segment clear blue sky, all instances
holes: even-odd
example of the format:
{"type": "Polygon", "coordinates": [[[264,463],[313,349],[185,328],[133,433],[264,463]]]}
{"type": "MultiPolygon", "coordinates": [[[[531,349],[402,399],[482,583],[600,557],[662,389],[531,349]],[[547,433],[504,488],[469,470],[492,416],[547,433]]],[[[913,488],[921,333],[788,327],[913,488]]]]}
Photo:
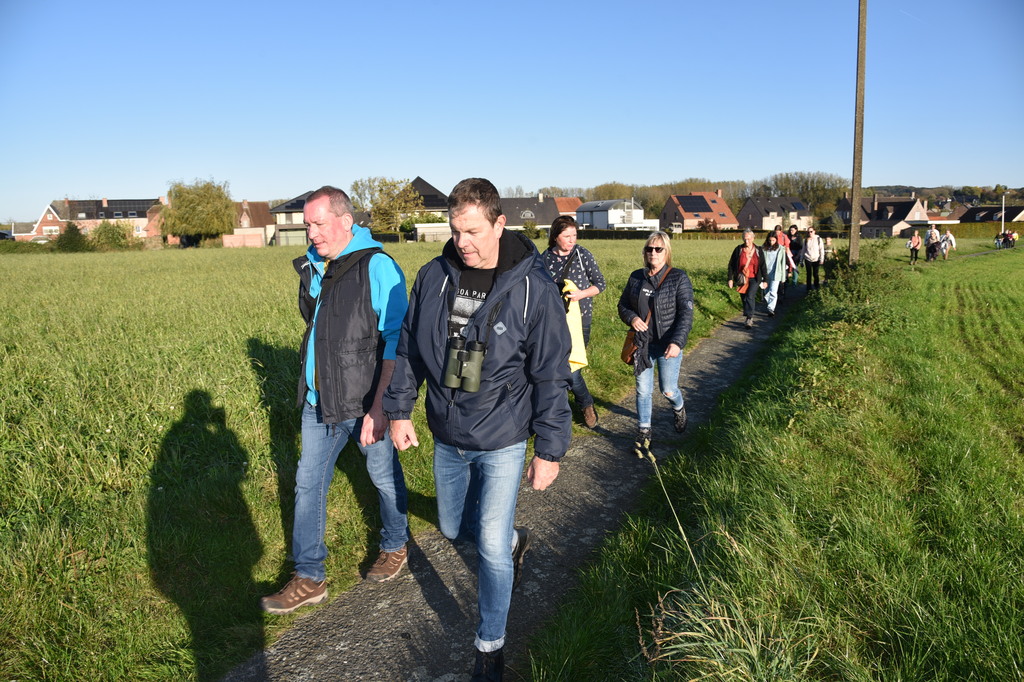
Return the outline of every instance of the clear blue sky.
{"type": "MultiPolygon", "coordinates": [[[[377,175],[410,179],[419,174],[445,192],[464,176],[485,176],[499,187],[590,186],[609,181],[654,184],[692,177],[749,181],[784,171],[821,171],[851,177],[858,0],[726,0],[717,3],[659,2],[379,2],[84,2],[64,0],[0,0],[0,219],[34,220],[54,198],[147,198],[165,194],[170,181],[212,178],[229,182],[234,200],[282,200],[327,183],[348,188],[354,179],[377,175]]],[[[863,185],[1024,185],[1024,1],[870,0],[863,185]]]]}

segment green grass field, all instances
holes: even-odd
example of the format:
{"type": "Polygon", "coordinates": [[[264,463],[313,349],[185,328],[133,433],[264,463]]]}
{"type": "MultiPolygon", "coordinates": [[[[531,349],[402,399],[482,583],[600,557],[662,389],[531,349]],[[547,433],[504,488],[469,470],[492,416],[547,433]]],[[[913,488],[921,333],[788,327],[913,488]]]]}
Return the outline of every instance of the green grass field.
{"type": "MultiPolygon", "coordinates": [[[[0,576],[6,598],[0,604],[0,678],[53,680],[214,679],[274,638],[293,618],[264,616],[257,608],[259,596],[276,590],[291,570],[284,558],[291,525],[293,476],[298,454],[297,347],[303,328],[296,306],[297,279],[290,262],[302,249],[199,249],[98,254],[7,254],[0,256],[6,287],[0,310],[0,576]]],[[[377,551],[376,497],[354,447],[341,458],[329,499],[328,572],[335,593],[353,584],[377,551]]],[[[588,380],[599,401],[616,403],[632,387],[632,376],[617,359],[624,330],[614,306],[630,271],[639,266],[641,242],[588,242],[609,281],[608,291],[597,298],[588,380]]],[[[706,335],[739,305],[722,283],[731,242],[676,242],[675,264],[690,271],[699,302],[692,339],[706,335]]],[[[410,493],[410,522],[415,532],[435,524],[430,440],[420,414],[420,449],[402,454],[410,493]]],[[[439,244],[405,244],[388,247],[409,277],[440,250],[439,244]]]]}
{"type": "MultiPolygon", "coordinates": [[[[726,395],[711,423],[697,431],[660,473],[684,527],[677,527],[660,487],[652,484],[639,511],[607,543],[557,620],[533,639],[535,680],[673,679],[760,680],[1007,680],[1024,678],[1024,539],[1024,370],[1019,360],[1024,352],[1024,253],[1018,249],[908,268],[903,245],[885,244],[881,253],[868,243],[862,268],[825,293],[798,322],[780,331],[764,361],[726,395]]],[[[960,254],[981,251],[987,244],[961,244],[960,254]]]]}

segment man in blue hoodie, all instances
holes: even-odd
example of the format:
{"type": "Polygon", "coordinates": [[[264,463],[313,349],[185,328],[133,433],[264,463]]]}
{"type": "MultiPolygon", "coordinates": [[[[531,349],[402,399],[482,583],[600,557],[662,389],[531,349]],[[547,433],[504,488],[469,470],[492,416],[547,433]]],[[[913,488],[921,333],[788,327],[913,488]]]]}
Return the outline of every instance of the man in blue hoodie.
{"type": "Polygon", "coordinates": [[[307,325],[300,351],[301,369],[298,385],[302,447],[296,478],[292,556],[295,566],[293,577],[281,591],[260,600],[263,610],[277,614],[289,613],[302,606],[320,603],[327,597],[324,561],[328,552],[324,541],[327,492],[339,453],[351,438],[365,457],[369,477],[378,490],[382,525],[379,557],[366,576],[376,582],[393,579],[407,562],[407,492],[401,465],[387,430],[388,423],[382,409],[382,396],[393,372],[401,324],[408,306],[403,272],[365,228],[355,224],[350,199],[342,190],[327,186],[313,192],[305,201],[304,219],[311,248],[292,263],[299,275],[299,309],[307,325]]]}
{"type": "Polygon", "coordinates": [[[422,268],[416,277],[401,334],[394,373],[384,401],[394,443],[400,451],[419,444],[410,416],[422,382],[427,384],[426,413],[434,441],[434,470],[440,530],[450,540],[462,535],[476,542],[479,555],[478,580],[479,624],[475,638],[476,656],[472,680],[501,680],[504,668],[503,647],[512,591],[518,583],[530,538],[527,528],[514,528],[514,516],[528,438],[534,434],[534,454],[526,474],[534,489],[543,490],[555,481],[571,435],[571,413],[568,402],[570,339],[562,299],[533,243],[520,233],[506,230],[497,189],[486,179],[471,178],[458,183],[449,197],[449,219],[452,236],[440,255],[422,268]]]}

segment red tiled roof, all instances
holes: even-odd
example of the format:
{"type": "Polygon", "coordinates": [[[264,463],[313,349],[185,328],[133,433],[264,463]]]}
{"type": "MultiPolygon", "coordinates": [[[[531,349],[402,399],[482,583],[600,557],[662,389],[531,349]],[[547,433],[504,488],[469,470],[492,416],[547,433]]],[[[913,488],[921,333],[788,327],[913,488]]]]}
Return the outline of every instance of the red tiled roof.
{"type": "Polygon", "coordinates": [[[555,197],[554,200],[559,213],[573,213],[583,202],[577,197],[555,197]]]}

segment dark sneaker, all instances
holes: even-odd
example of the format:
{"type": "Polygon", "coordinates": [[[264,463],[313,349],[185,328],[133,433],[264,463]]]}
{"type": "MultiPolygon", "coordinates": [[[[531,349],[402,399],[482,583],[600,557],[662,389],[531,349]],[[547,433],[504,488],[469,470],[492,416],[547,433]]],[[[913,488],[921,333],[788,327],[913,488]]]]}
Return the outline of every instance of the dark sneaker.
{"type": "Polygon", "coordinates": [[[598,423],[598,417],[595,409],[593,405],[591,405],[584,408],[583,411],[584,423],[589,428],[594,428],[598,423]]]}
{"type": "Polygon", "coordinates": [[[642,459],[651,457],[651,428],[640,428],[634,445],[634,453],[637,457],[642,459]]]}
{"type": "Polygon", "coordinates": [[[512,591],[515,591],[521,582],[522,576],[522,571],[525,557],[530,548],[531,538],[529,530],[524,527],[513,529],[517,536],[517,543],[515,548],[512,553],[513,565],[514,570],[512,591]]]}
{"type": "Polygon", "coordinates": [[[775,311],[773,310],[769,310],[768,309],[767,314],[770,317],[774,317],[775,315],[775,311]]]}
{"type": "Polygon", "coordinates": [[[679,410],[674,410],[674,425],[676,432],[683,433],[686,429],[688,420],[684,404],[679,410]]]}
{"type": "Polygon", "coordinates": [[[399,550],[391,552],[381,551],[379,556],[366,575],[366,579],[373,582],[383,582],[388,581],[396,577],[407,562],[408,554],[407,546],[404,546],[399,550]]]}
{"type": "Polygon", "coordinates": [[[261,598],[261,608],[265,611],[272,614],[288,614],[303,606],[318,604],[324,601],[328,597],[324,581],[317,582],[310,579],[293,574],[292,578],[280,592],[261,598]]]}
{"type": "Polygon", "coordinates": [[[503,647],[493,652],[485,652],[477,651],[474,669],[471,678],[471,682],[499,682],[503,681],[504,664],[503,647]]]}

